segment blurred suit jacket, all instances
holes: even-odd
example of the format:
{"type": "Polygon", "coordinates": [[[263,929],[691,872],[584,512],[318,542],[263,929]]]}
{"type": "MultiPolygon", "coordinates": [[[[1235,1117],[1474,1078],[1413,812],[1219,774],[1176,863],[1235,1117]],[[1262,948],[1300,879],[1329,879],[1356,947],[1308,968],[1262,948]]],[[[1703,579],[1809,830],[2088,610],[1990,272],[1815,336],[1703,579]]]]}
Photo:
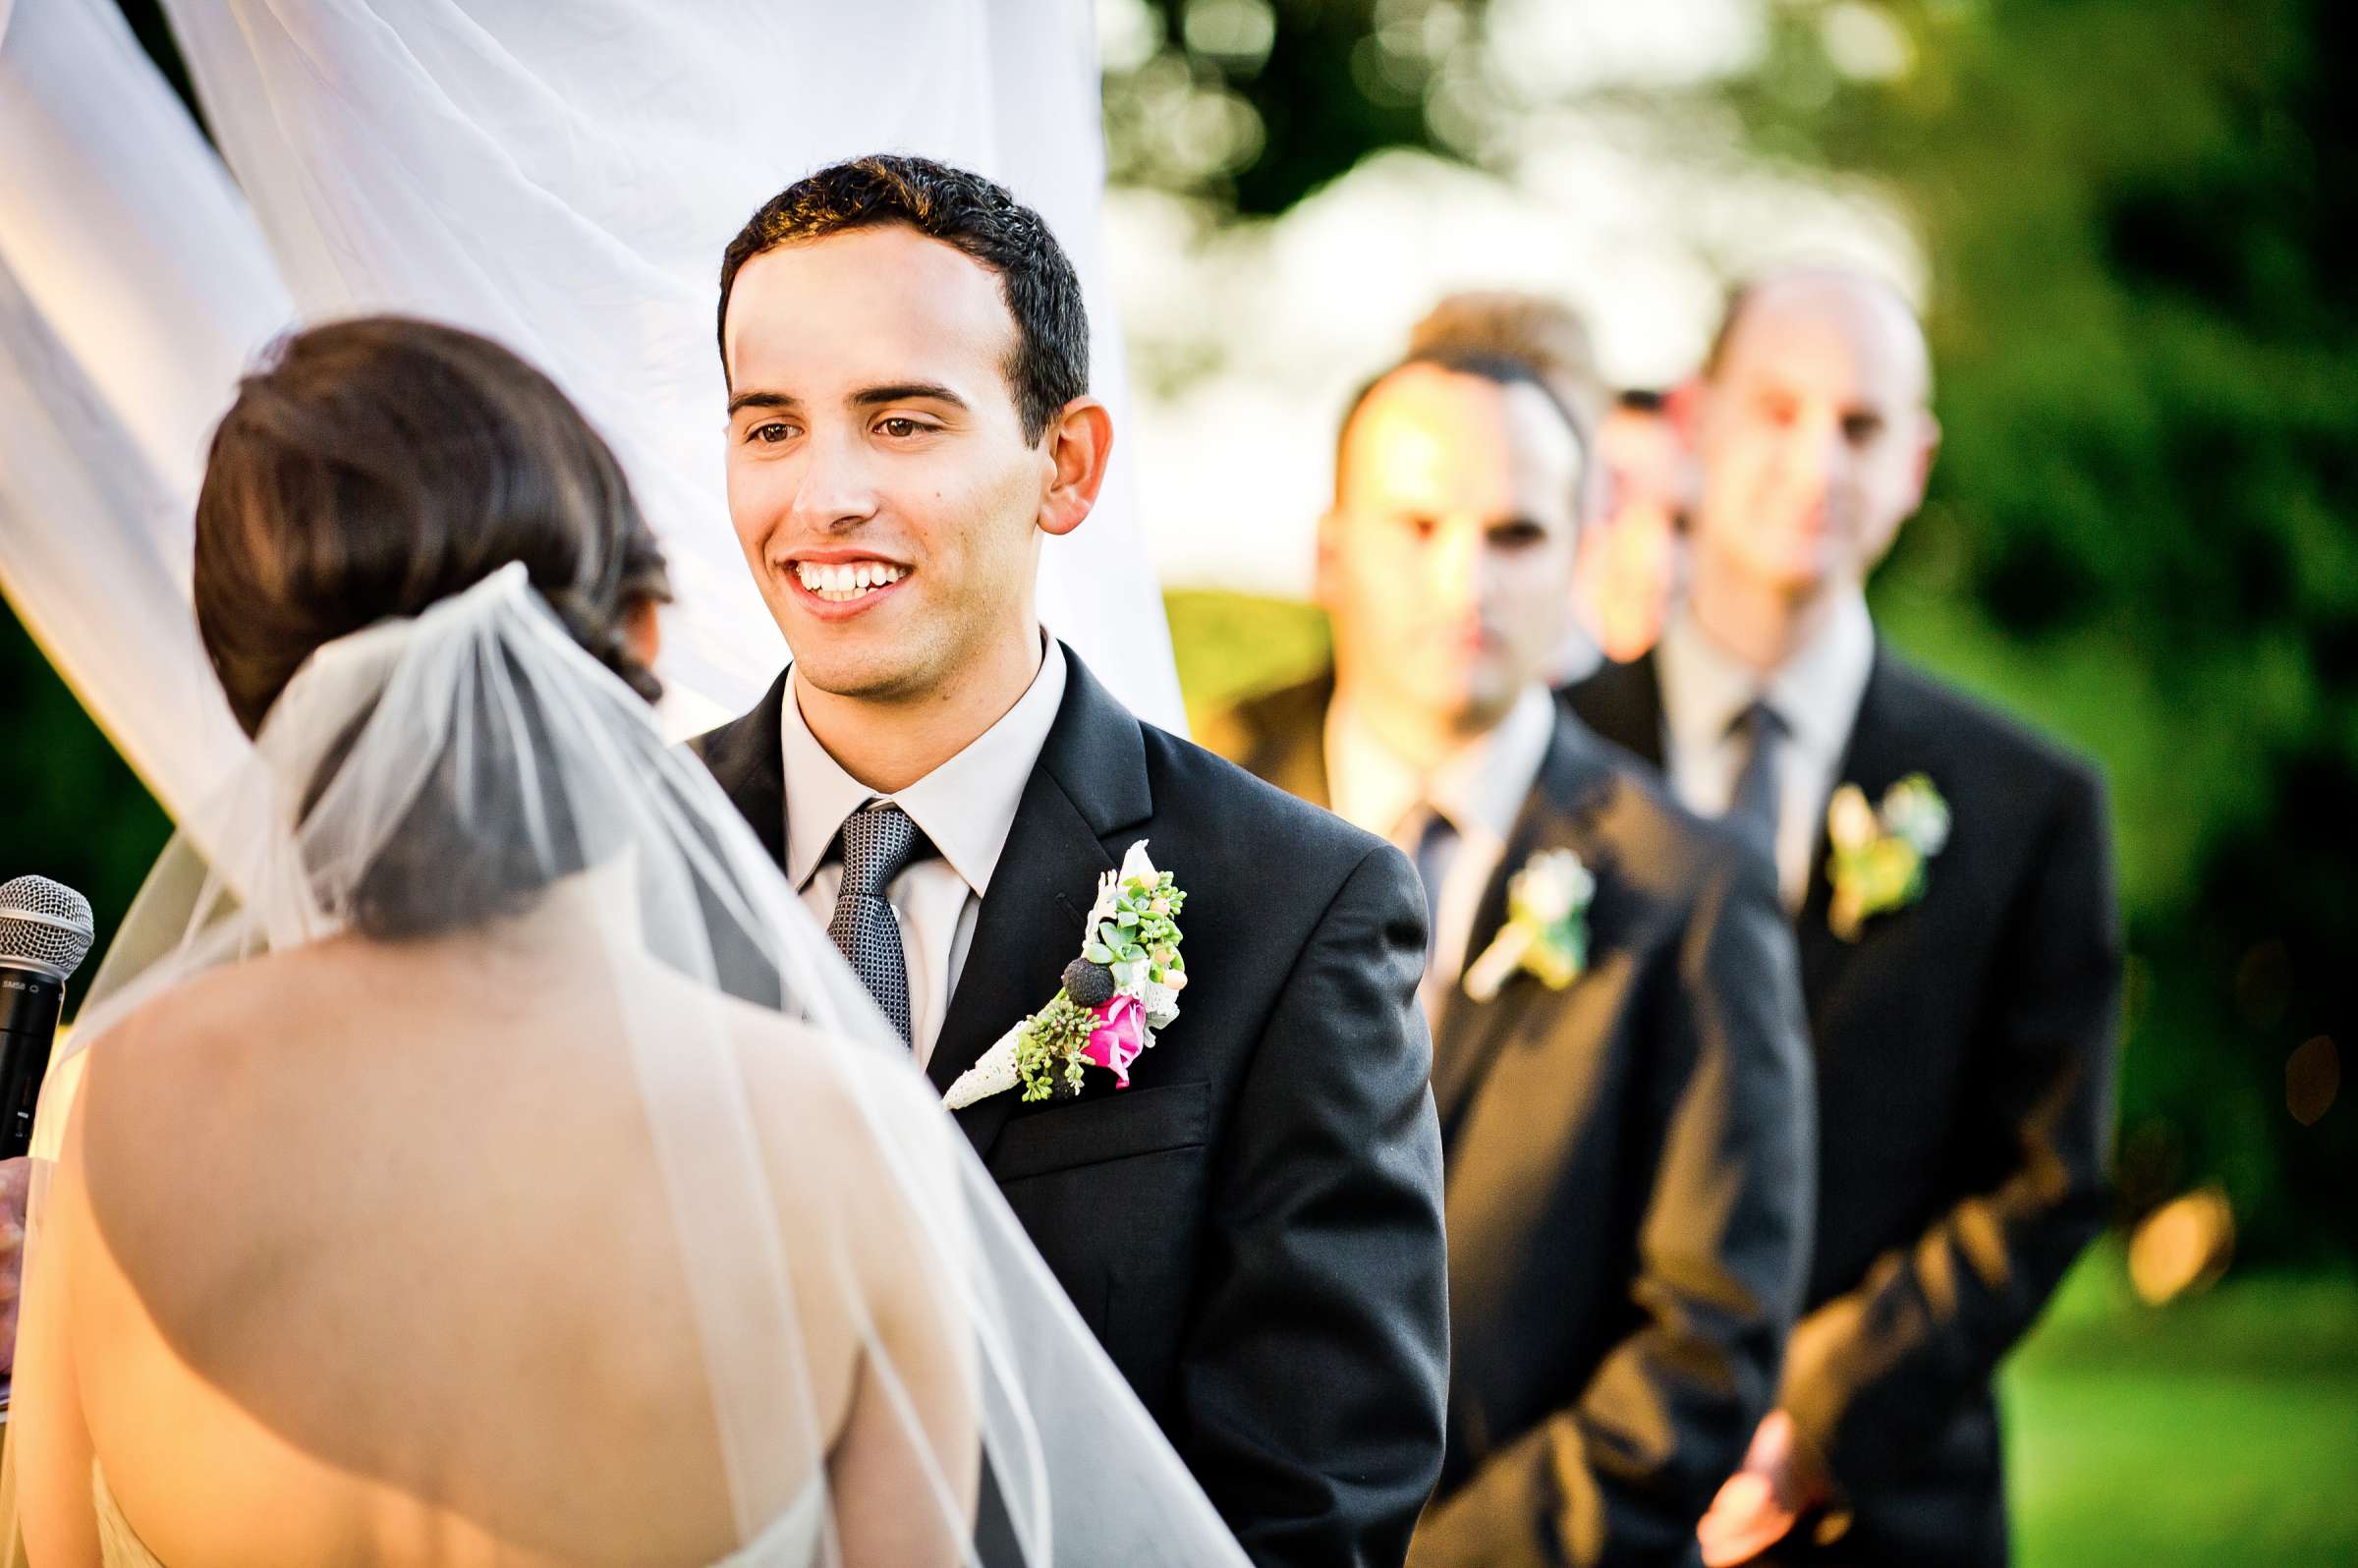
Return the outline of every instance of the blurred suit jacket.
{"type": "MultiPolygon", "coordinates": [[[[1572,848],[1595,876],[1587,972],[1561,992],[1521,975],[1486,1004],[1451,986],[1434,1032],[1434,1094],[1442,1121],[1452,1353],[1447,1446],[1440,1484],[1412,1544],[1410,1565],[1673,1564],[1693,1560],[1695,1525],[1768,1408],[1809,1256],[1812,1099],[1792,940],[1767,864],[1727,833],[1670,804],[1647,770],[1562,713],[1475,921],[1466,956],[1485,949],[1504,922],[1507,878],[1540,850],[1572,848]]],[[[1331,680],[1319,679],[1207,719],[1205,740],[1280,787],[1323,806],[1328,800],[1322,734],[1331,680]]]]}
{"type": "MultiPolygon", "coordinates": [[[[1993,1372],[2105,1219],[2120,955],[2103,788],[2089,766],[1903,663],[1879,642],[1839,777],[1876,800],[1907,773],[1926,772],[1952,807],[1953,827],[1917,905],[1869,920],[1854,943],[1832,935],[1823,829],[1797,933],[1817,1069],[1819,1157],[1816,1243],[1804,1316],[1788,1347],[1780,1402],[1827,1460],[1846,1501],[1769,1561],[1999,1565],[2008,1553],[1993,1372]]],[[[1604,668],[1566,694],[1568,704],[1598,732],[1661,766],[1664,747],[1660,678],[1651,657],[1604,668]]]]}

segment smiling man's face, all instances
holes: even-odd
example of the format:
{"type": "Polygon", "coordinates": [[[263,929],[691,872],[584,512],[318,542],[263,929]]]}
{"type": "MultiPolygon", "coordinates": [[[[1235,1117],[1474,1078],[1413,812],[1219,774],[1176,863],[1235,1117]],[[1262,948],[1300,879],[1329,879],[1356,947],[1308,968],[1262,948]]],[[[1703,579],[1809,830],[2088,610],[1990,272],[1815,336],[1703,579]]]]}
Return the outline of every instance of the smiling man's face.
{"type": "Polygon", "coordinates": [[[756,581],[792,650],[800,679],[835,696],[887,703],[921,703],[1006,640],[1036,639],[1035,587],[1041,508],[1056,473],[1045,442],[1027,442],[1008,376],[1018,335],[996,273],[958,250],[894,223],[781,246],[751,258],[734,278],[723,340],[731,389],[727,481],[733,525],[756,581]]]}

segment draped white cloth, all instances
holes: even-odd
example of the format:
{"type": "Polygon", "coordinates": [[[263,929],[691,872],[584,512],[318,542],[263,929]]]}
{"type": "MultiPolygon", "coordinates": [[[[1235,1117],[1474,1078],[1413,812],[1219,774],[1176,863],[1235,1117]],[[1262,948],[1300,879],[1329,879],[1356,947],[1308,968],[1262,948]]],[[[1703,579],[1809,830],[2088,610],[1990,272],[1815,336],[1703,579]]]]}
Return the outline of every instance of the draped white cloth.
{"type": "MultiPolygon", "coordinates": [[[[721,248],[758,203],[813,167],[870,150],[920,152],[988,173],[1044,214],[1072,255],[1092,302],[1095,389],[1123,418],[1123,361],[1098,232],[1102,163],[1093,12],[1087,0],[917,0],[894,6],[646,0],[165,0],[220,154],[216,157],[106,0],[0,0],[0,588],[166,807],[180,815],[244,752],[203,665],[188,606],[190,517],[205,439],[243,368],[273,334],[296,322],[386,309],[445,319],[493,336],[539,364],[582,406],[618,453],[666,550],[679,597],[665,624],[666,729],[683,735],[750,705],[786,656],[730,532],[722,488],[723,395],[713,321],[721,248]]],[[[1143,717],[1177,728],[1182,714],[1160,603],[1138,532],[1128,445],[1118,441],[1106,497],[1085,528],[1043,551],[1041,614],[1143,717]]]]}

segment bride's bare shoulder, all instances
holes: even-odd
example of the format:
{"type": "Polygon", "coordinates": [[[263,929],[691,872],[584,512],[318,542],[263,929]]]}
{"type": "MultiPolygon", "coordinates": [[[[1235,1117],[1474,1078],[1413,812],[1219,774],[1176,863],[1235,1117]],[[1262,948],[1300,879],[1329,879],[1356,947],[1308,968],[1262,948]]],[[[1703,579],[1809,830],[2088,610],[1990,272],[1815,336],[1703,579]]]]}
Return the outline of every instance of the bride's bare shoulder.
{"type": "Polygon", "coordinates": [[[774,1131],[792,1130],[792,1145],[806,1153],[814,1147],[833,1150],[834,1163],[796,1159],[798,1169],[868,1170],[880,1161],[902,1166],[905,1174],[926,1182],[951,1180],[946,1164],[964,1138],[907,1053],[704,990],[703,1005],[716,1007],[733,1064],[742,1077],[758,1126],[774,1131]]]}
{"type": "Polygon", "coordinates": [[[326,943],[258,956],[197,973],[143,997],[128,996],[76,1026],[74,1046],[88,1053],[92,1071],[123,1083],[164,1085],[183,1072],[212,1077],[283,1039],[287,1023],[316,1007],[348,1008],[353,964],[326,943]]]}

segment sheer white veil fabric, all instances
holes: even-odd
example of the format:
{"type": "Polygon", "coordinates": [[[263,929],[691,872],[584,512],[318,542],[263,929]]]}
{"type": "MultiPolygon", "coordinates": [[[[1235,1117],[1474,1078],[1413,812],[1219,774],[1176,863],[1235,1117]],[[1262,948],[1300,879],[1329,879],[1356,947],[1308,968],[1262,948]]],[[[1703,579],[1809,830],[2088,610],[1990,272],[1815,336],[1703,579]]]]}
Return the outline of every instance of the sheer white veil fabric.
{"type": "MultiPolygon", "coordinates": [[[[254,751],[166,851],[95,980],[66,1060],[104,1052],[110,1032],[201,977],[347,932],[365,941],[409,941],[450,902],[470,911],[452,931],[470,946],[508,920],[549,920],[580,966],[564,982],[610,997],[611,1028],[587,1035],[563,1093],[616,1093],[643,1116],[706,1375],[679,1398],[709,1401],[738,1540],[783,1546],[779,1561],[845,1562],[826,1468],[836,1436],[814,1390],[813,1354],[852,1356],[884,1414],[866,1432],[891,1454],[892,1507],[934,1522],[970,1562],[1208,1565],[1245,1558],[1043,1265],[922,1074],[708,773],[660,736],[649,705],[580,647],[513,563],[414,618],[384,622],[316,650],[271,708],[254,751]],[[777,1172],[774,1055],[778,1012],[796,1025],[794,1092],[821,1096],[849,1141],[837,1153],[865,1178],[841,1185],[834,1214],[777,1172]],[[978,1528],[967,1501],[979,1470],[988,1493],[978,1528]],[[926,1303],[914,1331],[893,1302],[926,1303]],[[946,1354],[899,1355],[910,1334],[946,1354]],[[816,1511],[789,1543],[776,1531],[816,1511]]],[[[436,1432],[356,1433],[350,1446],[392,1457],[371,1484],[430,1488],[431,1463],[401,1473],[436,1432]]],[[[494,1365],[467,1378],[473,1418],[537,1407],[494,1365]]],[[[519,1428],[516,1443],[627,1444],[630,1432],[519,1428]]],[[[57,1166],[36,1163],[28,1270],[42,1267],[40,1222],[57,1166]]],[[[538,1276],[533,1252],[575,1243],[531,1231],[512,1261],[519,1283],[538,1276]]],[[[432,1343],[399,1299],[384,1303],[400,1343],[432,1343]]],[[[409,1132],[389,1116],[368,1158],[395,1155],[409,1132]]],[[[312,1428],[286,1439],[337,1456],[347,1444],[312,1428]]],[[[498,1052],[504,1033],[487,1025],[468,1049],[498,1052]]],[[[84,1082],[77,1115],[103,1093],[94,1075],[84,1082]]],[[[385,1048],[404,1048],[399,1018],[387,1018],[385,1048]]]]}
{"type": "MultiPolygon", "coordinates": [[[[1093,382],[1121,418],[1125,369],[1098,229],[1102,164],[1093,9],[1087,0],[915,0],[896,6],[653,0],[164,0],[220,156],[144,58],[110,0],[0,0],[0,588],[146,781],[177,814],[235,763],[243,745],[202,676],[187,609],[189,521],[206,433],[263,344],[296,322],[392,310],[451,322],[491,336],[549,372],[614,447],[670,560],[677,601],[666,617],[664,725],[676,739],[750,706],[784,659],[729,525],[722,487],[723,398],[713,312],[721,249],[759,202],[811,168],[863,151],[922,152],[991,175],[1043,214],[1073,257],[1093,308],[1093,382]]],[[[1176,729],[1184,722],[1158,594],[1137,529],[1130,444],[1117,440],[1105,496],[1085,528],[1043,549],[1041,614],[1142,716],[1176,729]]]]}

